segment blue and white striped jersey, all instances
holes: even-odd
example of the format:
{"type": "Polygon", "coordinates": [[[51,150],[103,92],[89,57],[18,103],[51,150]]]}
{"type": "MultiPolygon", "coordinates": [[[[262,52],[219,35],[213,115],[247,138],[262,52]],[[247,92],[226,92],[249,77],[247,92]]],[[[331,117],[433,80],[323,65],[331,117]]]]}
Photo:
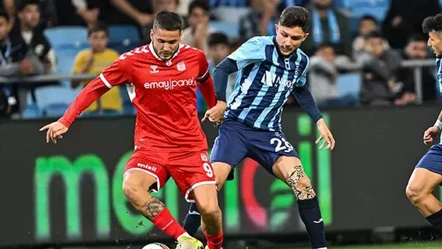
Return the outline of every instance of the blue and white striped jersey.
{"type": "Polygon", "coordinates": [[[442,58],[437,58],[436,61],[436,78],[438,86],[439,91],[439,95],[440,93],[442,96],[442,58]]]}
{"type": "Polygon", "coordinates": [[[227,110],[225,114],[225,120],[233,119],[258,129],[273,131],[279,131],[281,127],[280,123],[283,106],[292,91],[294,86],[301,87],[306,84],[306,75],[309,62],[308,57],[300,48],[289,57],[285,57],[279,54],[276,45],[275,37],[271,36],[261,36],[250,39],[228,57],[237,63],[238,71],[234,90],[229,98],[227,110]]]}

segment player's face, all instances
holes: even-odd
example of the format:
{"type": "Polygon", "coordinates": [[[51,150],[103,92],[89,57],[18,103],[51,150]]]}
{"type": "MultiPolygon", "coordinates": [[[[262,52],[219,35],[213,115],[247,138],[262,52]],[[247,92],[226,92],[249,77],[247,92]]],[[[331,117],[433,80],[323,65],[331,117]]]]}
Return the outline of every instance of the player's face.
{"type": "Polygon", "coordinates": [[[108,39],[107,33],[104,31],[98,31],[91,33],[89,37],[89,42],[93,51],[96,52],[100,52],[104,51],[107,47],[108,39]]]}
{"type": "Polygon", "coordinates": [[[279,47],[279,50],[282,55],[287,56],[296,51],[297,48],[299,48],[303,41],[307,38],[308,34],[303,31],[301,27],[287,27],[276,24],[275,26],[276,32],[276,40],[279,47]]]}
{"type": "Polygon", "coordinates": [[[22,12],[18,15],[21,21],[27,26],[31,28],[35,28],[39,24],[40,18],[40,13],[39,6],[35,4],[30,4],[26,6],[22,12]]]}
{"type": "Polygon", "coordinates": [[[429,31],[429,37],[427,45],[431,47],[436,56],[440,57],[441,55],[442,57],[442,40],[440,32],[431,31],[430,33],[429,31]]]}
{"type": "Polygon", "coordinates": [[[181,30],[177,30],[171,31],[158,28],[159,29],[151,30],[151,38],[154,50],[159,57],[163,60],[170,60],[177,51],[179,47],[179,43],[181,38],[182,32],[181,30]]]}

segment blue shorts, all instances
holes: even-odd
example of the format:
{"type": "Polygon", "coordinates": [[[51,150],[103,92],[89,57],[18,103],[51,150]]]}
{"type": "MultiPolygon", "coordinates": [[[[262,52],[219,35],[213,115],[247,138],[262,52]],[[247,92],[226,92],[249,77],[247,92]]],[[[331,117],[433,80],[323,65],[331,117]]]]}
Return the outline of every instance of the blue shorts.
{"type": "Polygon", "coordinates": [[[273,174],[272,167],[280,156],[286,156],[299,157],[293,147],[287,140],[285,136],[282,132],[276,132],[261,130],[247,126],[241,122],[229,120],[222,123],[219,127],[219,133],[215,141],[212,151],[211,158],[211,162],[221,162],[229,164],[234,169],[241,161],[247,157],[253,159],[265,168],[269,172],[273,174]]]}
{"type": "Polygon", "coordinates": [[[421,159],[416,166],[416,168],[423,168],[438,174],[442,175],[442,144],[436,144],[438,145],[433,145],[421,159]]]}

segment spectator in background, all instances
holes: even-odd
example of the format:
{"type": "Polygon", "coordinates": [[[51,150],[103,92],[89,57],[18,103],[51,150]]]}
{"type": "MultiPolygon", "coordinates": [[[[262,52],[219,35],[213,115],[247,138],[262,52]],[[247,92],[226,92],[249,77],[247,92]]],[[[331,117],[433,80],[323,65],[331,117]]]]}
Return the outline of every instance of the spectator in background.
{"type": "Polygon", "coordinates": [[[336,81],[339,74],[339,65],[340,61],[336,59],[336,55],[333,46],[327,43],[319,45],[315,55],[310,58],[309,71],[309,87],[319,107],[345,106],[355,105],[357,101],[355,97],[349,96],[340,96],[336,81]]]}
{"type": "MultiPolygon", "coordinates": [[[[89,28],[88,37],[90,48],[82,51],[78,53],[75,59],[73,67],[73,74],[98,74],[115,61],[119,56],[116,51],[107,48],[108,38],[108,31],[105,24],[98,22],[97,24],[89,28]]],[[[114,87],[107,92],[97,101],[91,104],[85,111],[86,115],[117,115],[122,113],[122,101],[119,88],[118,87],[114,87]]],[[[73,81],[71,83],[71,87],[75,88],[82,84],[86,86],[89,82],[73,81]]]]}
{"type": "Polygon", "coordinates": [[[210,33],[215,31],[209,28],[209,6],[206,1],[202,0],[193,0],[189,6],[188,23],[189,27],[184,30],[182,36],[182,43],[195,47],[203,51],[207,55],[208,51],[207,42],[207,38],[210,33]]]}
{"type": "Polygon", "coordinates": [[[115,24],[124,24],[137,25],[142,28],[152,22],[154,18],[153,14],[154,12],[153,6],[151,0],[110,0],[110,2],[117,11],[110,12],[107,19],[108,23],[115,24]]]}
{"type": "Polygon", "coordinates": [[[278,7],[280,3],[280,0],[260,0],[260,4],[253,8],[249,14],[240,19],[239,30],[240,39],[244,41],[252,37],[256,36],[260,36],[275,35],[275,26],[278,22],[280,14],[278,7]]]}
{"type": "Polygon", "coordinates": [[[40,11],[39,0],[26,0],[21,3],[18,7],[18,14],[19,22],[20,26],[18,31],[15,35],[21,36],[31,51],[39,58],[40,62],[44,64],[45,73],[49,73],[54,71],[52,66],[56,67],[55,66],[55,55],[53,50],[49,42],[38,25],[40,21],[40,11]]]}
{"type": "Polygon", "coordinates": [[[424,18],[437,14],[441,11],[438,0],[392,0],[388,11],[383,23],[383,31],[391,47],[395,49],[404,49],[409,34],[422,33],[422,29],[421,25],[424,18]]]}
{"type": "MultiPolygon", "coordinates": [[[[367,15],[365,15],[360,18],[359,23],[359,31],[358,36],[354,39],[352,47],[353,51],[353,56],[364,50],[365,36],[370,33],[375,31],[379,31],[379,27],[378,26],[377,21],[373,16],[367,15]]],[[[385,48],[388,49],[389,47],[388,43],[389,42],[385,41],[385,48]]]]}
{"type": "Polygon", "coordinates": [[[366,36],[366,40],[363,52],[359,53],[356,57],[357,62],[362,68],[361,104],[368,105],[389,105],[393,103],[394,95],[393,91],[394,89],[394,82],[397,71],[400,65],[400,56],[394,51],[390,49],[385,49],[384,45],[385,41],[382,35],[378,32],[371,32],[366,36]]]}
{"type": "Polygon", "coordinates": [[[351,56],[352,48],[352,39],[349,26],[349,19],[344,14],[332,7],[332,0],[312,0],[310,10],[312,17],[312,24],[309,31],[310,35],[303,43],[301,47],[309,56],[311,54],[316,50],[317,46],[325,42],[332,44],[337,54],[351,56]]]}
{"type": "Polygon", "coordinates": [[[229,22],[236,24],[240,22],[241,17],[246,16],[251,6],[253,8],[257,2],[259,2],[262,0],[227,0],[229,1],[221,0],[205,0],[209,3],[212,16],[217,20],[229,22]]]}
{"type": "MultiPolygon", "coordinates": [[[[162,11],[172,11],[176,12],[178,5],[180,1],[178,0],[153,0],[154,13],[154,17],[158,13],[162,11]]],[[[151,42],[150,31],[153,27],[153,22],[152,22],[147,25],[143,27],[143,39],[145,44],[147,44],[151,42]]]]}
{"type": "MultiPolygon", "coordinates": [[[[417,102],[415,87],[415,77],[413,68],[406,68],[404,67],[399,69],[398,74],[397,81],[401,88],[398,94],[396,101],[396,105],[403,105],[417,102]]],[[[408,40],[405,48],[402,53],[403,60],[422,60],[428,58],[427,41],[423,34],[415,34],[410,36],[408,40]]],[[[423,101],[436,101],[437,97],[436,80],[435,82],[434,74],[431,69],[427,67],[422,67],[422,85],[423,101]]]]}
{"type": "MultiPolygon", "coordinates": [[[[216,32],[209,35],[208,39],[208,43],[209,51],[208,49],[209,68],[213,76],[213,71],[217,65],[223,61],[231,52],[231,46],[228,37],[223,33],[216,32]]],[[[229,77],[226,92],[226,96],[229,97],[232,93],[235,82],[236,73],[229,74],[229,77]]]]}
{"type": "MultiPolygon", "coordinates": [[[[92,7],[88,2],[90,1],[84,0],[71,0],[71,5],[75,8],[75,12],[78,16],[82,18],[82,19],[86,25],[86,26],[90,27],[96,24],[98,20],[100,12],[100,10],[98,6],[92,7]]],[[[64,4],[63,8],[66,8],[66,4],[64,4]]],[[[105,6],[100,6],[103,7],[105,6]]]]}
{"type": "MultiPolygon", "coordinates": [[[[34,5],[35,4],[39,6],[39,19],[38,28],[42,29],[42,30],[49,27],[52,27],[58,24],[58,19],[56,11],[55,0],[35,0],[37,1],[32,1],[34,5]]],[[[15,2],[14,9],[15,12],[16,8],[18,12],[20,8],[20,6],[26,5],[29,0],[16,0],[15,2]]],[[[19,24],[14,27],[20,28],[20,24],[19,24]]]]}
{"type": "MultiPolygon", "coordinates": [[[[43,65],[39,60],[29,49],[26,44],[20,36],[9,36],[8,32],[10,25],[9,21],[10,21],[8,14],[3,11],[0,15],[0,76],[5,77],[31,75],[39,74],[43,73],[43,65]]],[[[10,85],[3,85],[1,89],[8,99],[8,114],[20,113],[23,111],[26,105],[27,93],[27,88],[19,86],[18,82],[10,85]]]]}

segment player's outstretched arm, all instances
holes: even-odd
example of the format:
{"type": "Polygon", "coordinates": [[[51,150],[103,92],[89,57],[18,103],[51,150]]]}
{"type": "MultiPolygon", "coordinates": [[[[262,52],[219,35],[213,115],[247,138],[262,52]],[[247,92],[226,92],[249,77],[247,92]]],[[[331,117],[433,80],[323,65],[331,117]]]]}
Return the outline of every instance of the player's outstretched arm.
{"type": "Polygon", "coordinates": [[[214,71],[213,76],[216,94],[216,98],[217,102],[215,106],[207,111],[203,119],[203,121],[208,118],[212,122],[218,123],[222,121],[227,105],[227,100],[226,91],[228,82],[228,78],[231,73],[238,71],[237,61],[229,58],[225,58],[221,63],[217,65],[214,71]]]}
{"type": "Polygon", "coordinates": [[[428,145],[429,144],[433,143],[436,138],[440,136],[440,133],[442,129],[442,112],[441,112],[438,117],[438,118],[433,126],[428,128],[424,133],[423,138],[424,144],[428,145]]]}
{"type": "Polygon", "coordinates": [[[333,136],[326,123],[320,112],[310,91],[306,85],[299,87],[294,87],[292,92],[295,97],[300,105],[312,119],[317,125],[319,131],[321,135],[316,141],[317,145],[322,139],[323,141],[321,145],[320,149],[327,145],[326,149],[333,149],[335,145],[335,141],[333,136]]]}
{"type": "Polygon", "coordinates": [[[105,93],[114,86],[126,82],[124,75],[119,68],[118,60],[106,69],[97,77],[88,84],[78,95],[68,108],[62,117],[57,121],[47,125],[41,128],[40,131],[44,131],[47,130],[46,138],[46,142],[51,141],[56,144],[57,140],[62,138],[62,134],[66,133],[73,122],[84,110],[105,93]]]}

